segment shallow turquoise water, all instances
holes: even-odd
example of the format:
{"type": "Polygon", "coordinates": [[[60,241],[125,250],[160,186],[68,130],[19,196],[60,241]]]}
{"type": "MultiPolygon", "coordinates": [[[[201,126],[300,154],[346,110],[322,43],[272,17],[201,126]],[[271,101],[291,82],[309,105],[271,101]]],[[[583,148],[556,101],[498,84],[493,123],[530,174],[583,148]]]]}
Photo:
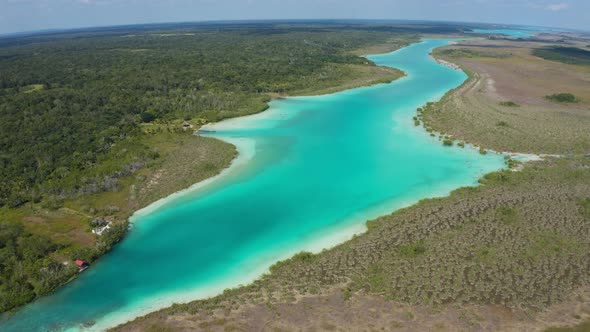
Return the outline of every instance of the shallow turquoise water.
{"type": "Polygon", "coordinates": [[[537,34],[531,30],[513,29],[474,29],[471,31],[466,31],[466,33],[489,34],[501,34],[509,37],[510,38],[525,38],[532,37],[537,34]]]}
{"type": "Polygon", "coordinates": [[[78,329],[85,323],[94,322],[92,329],[102,329],[177,301],[212,295],[226,287],[250,282],[277,260],[285,258],[302,249],[318,249],[349,237],[352,233],[362,231],[365,220],[426,197],[446,194],[458,187],[475,184],[480,175],[503,167],[503,157],[495,154],[481,155],[473,148],[444,147],[419,127],[414,127],[412,118],[417,107],[441,97],[447,91],[460,85],[466,78],[465,74],[437,64],[428,54],[433,48],[447,44],[449,40],[427,40],[390,54],[369,57],[377,64],[402,68],[409,76],[392,83],[351,90],[326,96],[290,98],[272,101],[270,110],[260,115],[227,121],[213,126],[214,136],[237,143],[244,156],[255,153],[254,159],[245,160],[231,168],[222,176],[197,189],[174,196],[133,217],[133,228],[124,241],[77,279],[56,293],[27,306],[11,318],[0,323],[1,331],[30,331],[54,329],[78,329]]]}

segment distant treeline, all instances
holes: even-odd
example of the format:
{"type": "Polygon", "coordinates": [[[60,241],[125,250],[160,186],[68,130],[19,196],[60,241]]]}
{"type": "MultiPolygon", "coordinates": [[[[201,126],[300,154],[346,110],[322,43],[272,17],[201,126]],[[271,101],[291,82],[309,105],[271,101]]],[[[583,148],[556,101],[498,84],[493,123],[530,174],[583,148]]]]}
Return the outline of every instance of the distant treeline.
{"type": "Polygon", "coordinates": [[[220,21],[200,22],[164,23],[87,28],[83,28],[64,31],[58,30],[16,34],[0,37],[0,47],[21,46],[33,43],[62,41],[68,39],[84,39],[122,36],[130,34],[144,34],[154,32],[171,33],[205,31],[215,32],[222,31],[226,32],[235,31],[243,32],[248,31],[263,34],[272,34],[290,32],[324,32],[328,29],[337,30],[347,30],[384,31],[399,34],[409,34],[422,33],[445,34],[460,33],[466,30],[477,28],[491,28],[485,24],[466,24],[447,22],[392,20],[262,20],[258,21],[220,21]]]}
{"type": "Polygon", "coordinates": [[[548,60],[557,61],[569,64],[586,65],[590,65],[590,51],[579,48],[573,47],[551,46],[553,47],[547,47],[535,49],[533,52],[534,55],[542,58],[548,60]]]}

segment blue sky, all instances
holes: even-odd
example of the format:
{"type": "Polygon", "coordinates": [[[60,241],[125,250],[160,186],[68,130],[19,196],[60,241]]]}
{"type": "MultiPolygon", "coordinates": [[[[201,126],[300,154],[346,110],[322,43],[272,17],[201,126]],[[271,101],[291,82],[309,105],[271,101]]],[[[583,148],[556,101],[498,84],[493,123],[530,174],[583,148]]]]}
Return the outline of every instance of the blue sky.
{"type": "Polygon", "coordinates": [[[0,0],[0,34],[32,30],[160,22],[250,19],[328,18],[411,19],[457,21],[483,22],[549,26],[590,30],[590,0],[0,0]]]}

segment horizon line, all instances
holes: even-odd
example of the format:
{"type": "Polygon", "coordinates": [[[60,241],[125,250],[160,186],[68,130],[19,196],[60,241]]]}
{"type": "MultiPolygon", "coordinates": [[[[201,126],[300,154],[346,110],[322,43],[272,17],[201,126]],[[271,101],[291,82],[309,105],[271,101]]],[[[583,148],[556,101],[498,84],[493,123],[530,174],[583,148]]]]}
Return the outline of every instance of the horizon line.
{"type": "Polygon", "coordinates": [[[65,28],[51,28],[35,30],[31,30],[3,33],[0,34],[0,39],[9,38],[27,37],[37,35],[63,32],[88,31],[98,30],[112,28],[117,28],[139,26],[162,25],[187,24],[212,24],[235,23],[250,23],[295,22],[336,22],[340,21],[345,22],[363,21],[368,22],[403,22],[407,23],[416,22],[434,23],[459,24],[492,25],[510,27],[531,27],[557,29],[574,32],[590,32],[590,30],[586,30],[551,26],[541,26],[491,22],[474,22],[460,21],[440,20],[418,19],[369,18],[291,18],[287,19],[283,18],[275,19],[237,19],[224,20],[220,19],[188,21],[170,21],[143,23],[135,23],[108,25],[84,26],[65,28]]]}

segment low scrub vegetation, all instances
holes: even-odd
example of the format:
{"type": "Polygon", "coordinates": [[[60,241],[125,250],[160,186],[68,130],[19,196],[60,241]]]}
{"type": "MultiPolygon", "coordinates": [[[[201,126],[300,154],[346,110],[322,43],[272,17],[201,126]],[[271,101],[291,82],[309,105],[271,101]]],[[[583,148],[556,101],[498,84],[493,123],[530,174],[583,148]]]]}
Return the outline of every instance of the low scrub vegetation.
{"type": "Polygon", "coordinates": [[[580,213],[585,217],[590,220],[590,198],[587,198],[580,200],[580,213]]]}
{"type": "Polygon", "coordinates": [[[468,58],[479,58],[483,57],[494,58],[506,58],[511,56],[507,54],[488,52],[484,52],[462,48],[460,49],[442,49],[436,51],[438,55],[455,58],[461,58],[459,57],[468,58]]]}
{"type": "Polygon", "coordinates": [[[505,101],[498,103],[502,106],[509,107],[518,107],[521,106],[516,103],[512,101],[505,101]]]}
{"type": "Polygon", "coordinates": [[[446,138],[444,139],[443,140],[443,145],[446,146],[453,146],[454,142],[452,139],[446,138]]]}
{"type": "Polygon", "coordinates": [[[545,98],[552,101],[563,103],[574,103],[578,101],[578,100],[576,96],[570,93],[556,93],[558,94],[547,95],[545,98]]]}

